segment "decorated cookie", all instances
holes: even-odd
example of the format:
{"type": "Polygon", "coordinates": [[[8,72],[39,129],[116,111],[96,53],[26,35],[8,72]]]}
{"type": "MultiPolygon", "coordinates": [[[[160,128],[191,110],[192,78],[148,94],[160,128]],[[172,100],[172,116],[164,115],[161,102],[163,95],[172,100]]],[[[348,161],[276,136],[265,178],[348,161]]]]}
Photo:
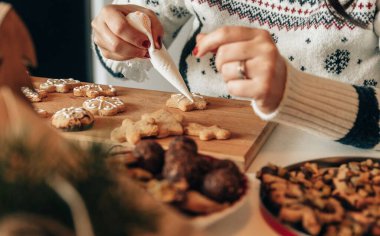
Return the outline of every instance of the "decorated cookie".
{"type": "Polygon", "coordinates": [[[48,92],[53,92],[66,93],[70,91],[74,88],[81,85],[81,83],[79,80],[75,80],[71,78],[67,79],[49,79],[44,83],[40,84],[40,89],[44,90],[48,92]]]}
{"type": "Polygon", "coordinates": [[[32,102],[41,102],[43,98],[46,98],[47,96],[47,92],[45,90],[35,89],[34,90],[28,87],[22,87],[21,90],[25,96],[26,97],[32,102]]]}
{"type": "Polygon", "coordinates": [[[167,107],[176,108],[186,112],[188,111],[197,110],[203,110],[207,108],[207,102],[204,97],[193,93],[193,98],[194,102],[192,102],[182,94],[174,94],[167,100],[166,105],[167,107]]]}
{"type": "Polygon", "coordinates": [[[231,135],[230,131],[221,128],[216,125],[211,126],[209,127],[196,123],[190,123],[184,128],[185,134],[193,136],[198,136],[201,140],[206,141],[214,139],[222,140],[227,139],[229,139],[231,135]]]}
{"type": "Polygon", "coordinates": [[[116,114],[125,110],[125,105],[123,101],[116,97],[108,97],[100,96],[95,98],[86,100],[83,104],[83,107],[95,115],[106,116],[111,116],[116,114]]]}
{"type": "Polygon", "coordinates": [[[35,108],[36,113],[42,118],[46,118],[50,115],[49,114],[46,110],[38,108],[35,108]]]}
{"type": "Polygon", "coordinates": [[[121,127],[119,127],[115,129],[111,132],[111,140],[119,142],[123,142],[127,141],[128,143],[135,144],[139,141],[142,139],[140,138],[156,136],[158,135],[158,126],[155,121],[154,119],[142,119],[136,122],[133,121],[127,118],[123,120],[121,127]]]}
{"type": "Polygon", "coordinates": [[[178,114],[174,114],[164,109],[162,109],[155,112],[148,114],[144,114],[141,119],[154,119],[157,124],[159,128],[159,133],[156,138],[162,138],[174,135],[182,135],[183,133],[182,120],[183,122],[183,116],[182,116],[178,114]]]}
{"type": "Polygon", "coordinates": [[[73,92],[74,94],[74,96],[79,96],[93,98],[100,96],[116,96],[116,90],[112,85],[108,85],[88,84],[89,85],[85,85],[74,88],[73,92]]]}
{"type": "Polygon", "coordinates": [[[65,108],[58,111],[52,116],[52,125],[57,128],[61,129],[65,131],[78,131],[85,130],[91,128],[94,122],[94,117],[91,112],[90,112],[83,108],[79,107],[71,107],[69,108],[65,108]]]}

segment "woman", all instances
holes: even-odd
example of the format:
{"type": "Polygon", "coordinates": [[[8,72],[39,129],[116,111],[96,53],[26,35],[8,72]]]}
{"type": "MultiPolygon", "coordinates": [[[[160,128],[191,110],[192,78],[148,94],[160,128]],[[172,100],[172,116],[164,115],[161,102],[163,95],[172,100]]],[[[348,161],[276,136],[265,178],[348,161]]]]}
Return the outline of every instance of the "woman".
{"type": "Polygon", "coordinates": [[[162,40],[168,46],[184,23],[193,15],[194,19],[192,34],[181,53],[179,68],[187,84],[191,91],[211,96],[230,97],[244,97],[252,100],[253,109],[261,118],[286,124],[356,147],[380,149],[379,140],[379,92],[376,88],[380,71],[379,39],[377,35],[380,31],[380,23],[375,0],[365,1],[346,1],[342,4],[336,0],[319,1],[315,0],[288,0],[214,1],[210,0],[158,1],[154,0],[140,1],[129,1],[123,0],[114,2],[122,5],[107,5],[93,21],[94,39],[97,52],[104,66],[116,77],[132,79],[142,79],[141,70],[149,65],[147,49],[150,45],[146,37],[128,25],[125,16],[131,12],[142,11],[151,18],[155,47],[160,49],[162,40]],[[127,5],[131,3],[140,5],[127,5]]]}

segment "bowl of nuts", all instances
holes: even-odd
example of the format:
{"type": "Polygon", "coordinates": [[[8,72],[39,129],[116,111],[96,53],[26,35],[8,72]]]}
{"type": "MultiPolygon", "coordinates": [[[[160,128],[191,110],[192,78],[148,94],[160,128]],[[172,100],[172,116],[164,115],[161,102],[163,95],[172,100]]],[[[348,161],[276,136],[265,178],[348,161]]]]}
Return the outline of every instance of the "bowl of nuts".
{"type": "Polygon", "coordinates": [[[269,164],[261,169],[257,174],[257,178],[261,181],[260,192],[260,210],[265,221],[278,233],[284,235],[380,235],[380,159],[360,157],[330,157],[299,163],[285,167],[269,164]]]}

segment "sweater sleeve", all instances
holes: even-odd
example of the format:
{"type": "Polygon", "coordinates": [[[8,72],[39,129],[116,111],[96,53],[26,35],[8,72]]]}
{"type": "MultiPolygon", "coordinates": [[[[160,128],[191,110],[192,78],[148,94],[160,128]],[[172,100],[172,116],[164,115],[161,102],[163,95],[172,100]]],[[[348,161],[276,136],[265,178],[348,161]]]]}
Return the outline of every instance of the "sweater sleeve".
{"type": "Polygon", "coordinates": [[[277,110],[270,114],[265,114],[259,110],[255,102],[252,102],[252,106],[257,115],[265,120],[273,121],[298,128],[310,133],[316,134],[341,143],[361,148],[373,149],[380,150],[379,117],[379,112],[380,90],[372,87],[358,86],[347,84],[308,74],[297,70],[288,64],[287,67],[287,82],[284,94],[281,102],[277,110]]]}
{"type": "MultiPolygon", "coordinates": [[[[191,16],[190,12],[187,9],[183,0],[152,0],[148,1],[144,0],[115,0],[112,4],[130,4],[139,5],[152,10],[155,12],[164,28],[164,33],[163,42],[166,47],[169,47],[172,42],[183,25],[188,21],[191,16]]],[[[95,52],[104,68],[115,78],[130,79],[141,82],[147,78],[145,72],[151,68],[151,62],[147,59],[142,59],[138,58],[124,61],[116,61],[104,57],[98,47],[94,45],[95,52]]]]}

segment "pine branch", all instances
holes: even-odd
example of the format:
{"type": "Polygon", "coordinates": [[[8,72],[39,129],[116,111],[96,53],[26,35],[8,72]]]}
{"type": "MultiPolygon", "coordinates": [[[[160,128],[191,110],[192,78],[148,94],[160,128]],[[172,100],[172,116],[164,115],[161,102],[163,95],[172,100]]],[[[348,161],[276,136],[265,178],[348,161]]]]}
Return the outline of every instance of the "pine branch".
{"type": "Polygon", "coordinates": [[[29,146],[29,140],[30,136],[25,134],[5,139],[0,139],[0,184],[0,218],[12,213],[23,212],[33,213],[53,218],[67,226],[73,229],[73,224],[69,208],[55,192],[45,184],[45,179],[57,173],[62,174],[76,187],[86,204],[96,235],[106,236],[111,235],[129,235],[136,230],[141,230],[154,232],[157,228],[158,212],[147,209],[135,204],[137,197],[127,189],[119,185],[114,176],[110,174],[104,161],[107,156],[107,149],[99,144],[93,144],[84,149],[72,142],[68,147],[75,158],[81,157],[81,161],[77,161],[78,165],[71,172],[66,169],[68,165],[56,165],[57,161],[49,162],[49,158],[60,158],[59,153],[54,157],[45,156],[44,140],[40,140],[37,145],[29,146]],[[53,163],[50,169],[48,163],[53,163]]]}

